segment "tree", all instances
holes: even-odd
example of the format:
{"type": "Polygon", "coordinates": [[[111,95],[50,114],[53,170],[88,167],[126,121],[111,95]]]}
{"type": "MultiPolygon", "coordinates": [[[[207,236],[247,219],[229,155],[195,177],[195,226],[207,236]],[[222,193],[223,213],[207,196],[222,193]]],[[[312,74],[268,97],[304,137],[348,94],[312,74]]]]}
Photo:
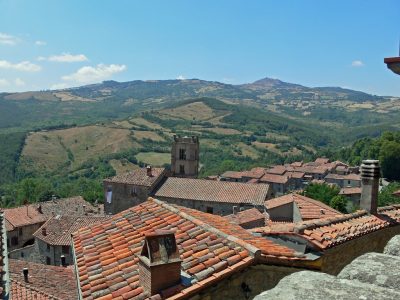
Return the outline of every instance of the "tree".
{"type": "Polygon", "coordinates": [[[391,183],[385,187],[384,186],[378,196],[378,202],[379,206],[387,206],[392,204],[396,204],[400,203],[400,197],[395,196],[394,197],[393,192],[400,190],[400,182],[394,182],[392,183],[391,183]]]}
{"type": "Polygon", "coordinates": [[[303,193],[306,196],[316,200],[319,200],[328,205],[330,205],[331,199],[339,194],[339,188],[335,186],[331,186],[324,183],[322,184],[310,183],[305,189],[303,193]]]}
{"type": "Polygon", "coordinates": [[[382,173],[384,177],[390,180],[400,180],[400,143],[393,141],[387,141],[383,143],[383,144],[380,150],[379,158],[381,167],[382,173]]]}
{"type": "Polygon", "coordinates": [[[336,196],[335,196],[331,199],[330,204],[331,207],[343,213],[347,213],[347,200],[344,196],[338,195],[336,196]]]}

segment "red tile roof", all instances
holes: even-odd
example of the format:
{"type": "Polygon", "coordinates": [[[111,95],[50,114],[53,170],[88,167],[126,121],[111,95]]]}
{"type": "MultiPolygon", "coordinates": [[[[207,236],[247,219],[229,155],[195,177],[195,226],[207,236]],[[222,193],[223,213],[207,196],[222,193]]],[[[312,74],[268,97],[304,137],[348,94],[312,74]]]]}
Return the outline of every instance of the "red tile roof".
{"type": "Polygon", "coordinates": [[[136,170],[105,179],[103,183],[117,183],[134,185],[141,186],[151,187],[158,182],[161,176],[164,176],[165,172],[165,168],[152,168],[152,176],[147,176],[147,168],[142,168],[136,170]]]}
{"type": "Polygon", "coordinates": [[[260,182],[275,183],[284,184],[288,182],[288,177],[284,175],[284,176],[272,174],[265,174],[262,178],[261,176],[260,182]]]}
{"type": "Polygon", "coordinates": [[[315,161],[316,164],[320,164],[321,165],[329,163],[331,161],[327,158],[317,158],[315,161]]]}
{"type": "Polygon", "coordinates": [[[243,204],[263,205],[268,195],[269,185],[263,184],[249,184],[236,182],[220,181],[215,181],[195,179],[170,177],[166,180],[155,194],[155,198],[163,198],[186,199],[200,201],[205,201],[226,203],[243,204]]]}
{"type": "Polygon", "coordinates": [[[266,170],[265,173],[271,174],[282,175],[287,171],[287,167],[282,165],[277,165],[273,166],[273,167],[266,170]]]}
{"type": "MultiPolygon", "coordinates": [[[[243,227],[245,227],[255,223],[265,223],[265,215],[255,208],[251,208],[251,209],[244,210],[237,213],[223,217],[230,221],[243,227]]],[[[263,226],[264,224],[262,225],[255,225],[258,226],[263,226]]]]}
{"type": "Polygon", "coordinates": [[[53,296],[46,293],[36,288],[31,286],[28,284],[12,280],[11,281],[11,299],[14,300],[64,300],[69,298],[64,298],[64,299],[53,296]]]}
{"type": "Polygon", "coordinates": [[[307,240],[321,251],[343,243],[347,241],[390,226],[396,225],[400,225],[400,205],[394,205],[392,206],[378,209],[379,214],[375,215],[371,215],[364,211],[360,211],[350,214],[317,220],[313,220],[297,223],[280,224],[276,226],[271,226],[252,230],[254,232],[262,233],[266,235],[289,235],[293,234],[301,237],[307,240]]]}
{"type": "Polygon", "coordinates": [[[339,212],[325,204],[320,201],[304,196],[292,193],[266,201],[265,206],[269,209],[277,207],[293,202],[295,202],[298,208],[299,208],[300,214],[303,220],[319,219],[321,218],[332,217],[343,214],[339,212]]]}
{"type": "Polygon", "coordinates": [[[43,223],[47,220],[46,216],[38,211],[35,205],[25,205],[18,207],[5,209],[4,211],[6,222],[6,227],[7,231],[11,231],[19,227],[30,225],[34,224],[43,223]]]}
{"type": "Polygon", "coordinates": [[[63,216],[59,215],[51,218],[38,229],[33,235],[35,237],[43,241],[48,244],[53,245],[68,246],[72,244],[71,234],[75,232],[80,228],[95,224],[106,220],[110,217],[90,216],[63,216]],[[46,235],[43,234],[43,229],[47,230],[46,231],[46,235]]]}
{"type": "Polygon", "coordinates": [[[300,179],[304,177],[305,175],[305,173],[304,172],[290,171],[288,172],[286,172],[285,175],[286,176],[290,178],[296,178],[300,179]]]}
{"type": "Polygon", "coordinates": [[[115,215],[110,220],[93,226],[80,229],[73,237],[79,281],[83,299],[115,299],[117,295],[127,299],[134,296],[146,297],[143,288],[139,283],[138,260],[145,234],[153,232],[158,229],[174,230],[182,264],[181,269],[198,281],[190,287],[176,286],[169,291],[176,294],[173,299],[188,298],[206,286],[213,285],[222,279],[254,262],[253,256],[258,255],[259,249],[251,246],[258,243],[265,247],[266,254],[296,258],[293,250],[276,244],[263,238],[254,237],[248,232],[239,226],[228,222],[224,218],[177,206],[170,205],[161,201],[149,198],[146,202],[115,215]],[[230,233],[246,236],[249,241],[253,240],[254,244],[231,236],[230,233]]]}
{"type": "Polygon", "coordinates": [[[74,274],[71,268],[46,265],[13,259],[9,259],[10,276],[12,281],[12,299],[15,300],[38,299],[77,299],[78,293],[76,279],[74,274]],[[28,268],[28,282],[25,282],[22,271],[24,268],[28,268]]]}
{"type": "Polygon", "coordinates": [[[83,215],[87,214],[90,215],[98,213],[98,209],[85,200],[80,195],[75,197],[65,198],[53,200],[32,204],[12,208],[4,209],[5,214],[7,231],[15,230],[15,228],[34,224],[43,223],[51,217],[55,215],[83,215]]]}
{"type": "Polygon", "coordinates": [[[347,188],[342,188],[339,193],[341,195],[348,195],[361,194],[361,187],[349,187],[347,188]]]}

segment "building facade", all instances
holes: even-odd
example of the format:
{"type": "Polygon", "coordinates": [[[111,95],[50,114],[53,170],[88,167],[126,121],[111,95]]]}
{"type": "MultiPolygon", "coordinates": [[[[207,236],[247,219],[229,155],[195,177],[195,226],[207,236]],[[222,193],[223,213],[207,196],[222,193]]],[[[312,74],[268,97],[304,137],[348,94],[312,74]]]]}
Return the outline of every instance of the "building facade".
{"type": "Polygon", "coordinates": [[[173,176],[182,177],[196,178],[198,176],[199,166],[199,138],[195,136],[187,137],[188,136],[182,137],[175,135],[171,150],[171,171],[173,176]]]}

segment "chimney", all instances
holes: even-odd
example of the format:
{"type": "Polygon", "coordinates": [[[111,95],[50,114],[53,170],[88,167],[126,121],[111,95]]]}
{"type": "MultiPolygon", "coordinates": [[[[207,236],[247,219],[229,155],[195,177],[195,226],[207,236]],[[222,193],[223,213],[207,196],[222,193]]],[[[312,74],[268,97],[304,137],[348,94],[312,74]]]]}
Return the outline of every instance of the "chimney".
{"type": "Polygon", "coordinates": [[[233,215],[236,215],[238,211],[238,206],[234,206],[232,207],[233,211],[233,215]]]}
{"type": "Polygon", "coordinates": [[[149,164],[146,168],[147,174],[148,177],[152,177],[153,176],[152,173],[152,168],[149,164]]]}
{"type": "Polygon", "coordinates": [[[29,271],[28,273],[28,268],[23,268],[23,272],[24,280],[25,282],[29,282],[28,275],[29,271]]]}
{"type": "Polygon", "coordinates": [[[145,292],[151,296],[159,293],[165,289],[176,285],[181,282],[181,261],[178,248],[176,242],[174,232],[165,230],[156,230],[155,232],[145,235],[144,244],[139,259],[139,281],[145,292]]]}
{"type": "Polygon", "coordinates": [[[60,259],[61,257],[61,266],[65,267],[66,265],[66,259],[64,255],[61,255],[60,259]]]}
{"type": "Polygon", "coordinates": [[[377,212],[378,195],[379,185],[380,171],[379,160],[363,160],[361,167],[361,179],[362,185],[360,207],[365,210],[372,214],[376,214],[377,212]]]}
{"type": "Polygon", "coordinates": [[[45,236],[47,235],[47,232],[45,227],[42,227],[42,235],[45,236]]]}

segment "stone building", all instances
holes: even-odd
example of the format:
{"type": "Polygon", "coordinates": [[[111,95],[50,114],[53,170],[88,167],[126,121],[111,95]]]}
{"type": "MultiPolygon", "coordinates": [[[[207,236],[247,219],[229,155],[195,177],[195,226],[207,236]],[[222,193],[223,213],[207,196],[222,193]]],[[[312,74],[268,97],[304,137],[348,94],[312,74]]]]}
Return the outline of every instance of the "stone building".
{"type": "Polygon", "coordinates": [[[194,178],[198,176],[199,166],[199,141],[198,137],[194,136],[188,137],[182,137],[174,135],[174,140],[172,144],[171,153],[171,171],[173,176],[194,178]]]}
{"type": "Polygon", "coordinates": [[[265,204],[270,221],[275,222],[296,222],[334,217],[342,214],[329,206],[317,200],[312,199],[308,197],[292,193],[266,201],[265,204]]]}
{"type": "Polygon", "coordinates": [[[88,299],[100,297],[111,298],[117,295],[127,298],[137,297],[159,299],[173,297],[173,299],[251,299],[263,291],[273,288],[284,276],[303,270],[317,270],[336,275],[353,259],[367,252],[374,251],[382,251],[389,239],[400,232],[400,207],[389,207],[379,210],[378,215],[371,215],[364,211],[360,213],[290,224],[292,229],[287,229],[287,234],[267,232],[268,226],[258,230],[246,230],[223,217],[153,199],[113,216],[110,220],[94,226],[83,228],[73,235],[73,243],[77,274],[77,278],[86,278],[79,282],[79,299],[88,299]],[[147,242],[150,246],[143,248],[143,242],[150,237],[157,243],[147,242]],[[153,272],[153,268],[159,267],[160,272],[153,272]],[[113,280],[107,280],[108,276],[113,276],[113,280]],[[156,264],[152,265],[153,256],[156,264]],[[175,232],[171,236],[171,228],[175,232]]]}
{"type": "Polygon", "coordinates": [[[30,245],[34,243],[33,233],[44,224],[47,219],[47,217],[39,207],[34,205],[26,205],[18,207],[3,210],[4,214],[7,233],[7,239],[8,251],[10,251],[30,245]]]}
{"type": "Polygon", "coordinates": [[[106,215],[114,214],[144,202],[151,194],[156,187],[165,176],[167,171],[163,168],[153,168],[150,166],[135,170],[106,179],[103,181],[104,195],[105,193],[104,209],[106,215]]]}
{"type": "MultiPolygon", "coordinates": [[[[33,235],[35,238],[35,250],[33,255],[36,256],[35,260],[44,264],[58,266],[64,266],[73,264],[71,243],[72,244],[71,234],[83,227],[100,223],[108,219],[108,217],[94,216],[63,216],[59,215],[51,218],[38,229],[33,235]],[[64,261],[61,260],[63,256],[64,261]]],[[[22,259],[29,260],[29,258],[20,258],[22,259]]]]}
{"type": "Polygon", "coordinates": [[[324,179],[326,183],[330,184],[334,184],[341,188],[349,188],[360,187],[361,185],[361,178],[359,174],[348,174],[344,175],[334,174],[328,174],[324,179]]]}
{"type": "Polygon", "coordinates": [[[228,215],[233,213],[235,209],[239,210],[241,209],[256,208],[264,212],[264,201],[270,198],[271,191],[269,185],[263,184],[250,184],[235,182],[217,181],[198,179],[169,177],[154,194],[156,198],[170,203],[179,205],[209,213],[220,215],[228,215]]]}

